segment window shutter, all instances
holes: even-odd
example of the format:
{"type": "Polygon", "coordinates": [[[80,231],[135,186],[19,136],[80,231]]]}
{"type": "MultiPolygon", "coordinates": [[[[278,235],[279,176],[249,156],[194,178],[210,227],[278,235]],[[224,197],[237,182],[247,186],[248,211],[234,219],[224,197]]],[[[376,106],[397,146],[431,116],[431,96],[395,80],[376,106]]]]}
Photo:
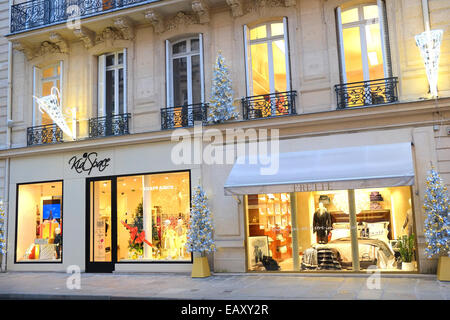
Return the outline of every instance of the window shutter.
{"type": "Polygon", "coordinates": [[[341,17],[341,8],[337,7],[335,12],[336,24],[337,46],[338,55],[339,59],[339,71],[341,85],[342,84],[347,82],[346,75],[345,61],[344,50],[343,35],[341,17]]]}
{"type": "Polygon", "coordinates": [[[288,22],[287,17],[283,17],[284,33],[285,48],[286,72],[286,80],[287,86],[286,91],[290,91],[291,89],[291,84],[290,65],[290,58],[289,43],[288,26],[288,22]]]}
{"type": "Polygon", "coordinates": [[[123,105],[123,113],[127,113],[127,71],[127,48],[124,48],[123,51],[123,78],[124,82],[123,93],[123,100],[124,98],[123,105]]]}
{"type": "Polygon", "coordinates": [[[100,55],[98,58],[98,117],[105,116],[106,114],[105,108],[106,92],[105,80],[106,78],[106,55],[100,55]]]}
{"type": "Polygon", "coordinates": [[[33,96],[32,100],[33,112],[32,126],[36,126],[41,124],[40,118],[40,112],[38,109],[38,105],[35,100],[34,96],[39,97],[41,97],[42,93],[41,82],[42,74],[42,70],[34,65],[33,70],[33,96]]]}
{"type": "Polygon", "coordinates": [[[386,8],[385,1],[381,0],[377,0],[378,7],[379,11],[379,17],[380,17],[379,21],[381,34],[381,38],[383,51],[384,71],[385,77],[392,77],[392,71],[391,54],[390,49],[389,36],[387,20],[387,13],[386,8]]]}
{"type": "Polygon", "coordinates": [[[200,63],[200,67],[201,95],[201,102],[204,103],[205,103],[204,84],[204,67],[203,48],[203,35],[201,32],[199,35],[199,47],[200,63]]]}
{"type": "Polygon", "coordinates": [[[59,88],[60,98],[60,105],[63,106],[64,106],[63,101],[63,87],[64,89],[63,82],[63,66],[63,62],[61,59],[59,63],[60,68],[59,81],[59,85],[60,83],[58,90],[59,88]]]}
{"type": "Polygon", "coordinates": [[[244,43],[245,57],[244,62],[245,60],[246,80],[246,84],[247,96],[251,96],[252,94],[252,85],[251,81],[252,77],[251,72],[251,61],[250,57],[249,38],[248,40],[249,34],[249,30],[247,25],[244,25],[244,43]]]}
{"type": "Polygon", "coordinates": [[[171,69],[171,59],[170,48],[171,46],[169,40],[166,40],[166,103],[167,107],[172,107],[171,89],[172,87],[172,76],[170,71],[171,69]]]}

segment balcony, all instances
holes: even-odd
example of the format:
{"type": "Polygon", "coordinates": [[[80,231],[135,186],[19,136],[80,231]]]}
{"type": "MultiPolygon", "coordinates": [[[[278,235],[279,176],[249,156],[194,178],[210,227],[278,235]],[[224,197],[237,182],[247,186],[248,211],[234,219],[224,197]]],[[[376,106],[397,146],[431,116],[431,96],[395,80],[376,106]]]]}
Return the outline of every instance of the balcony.
{"type": "Polygon", "coordinates": [[[335,89],[337,100],[337,109],[345,109],[351,107],[360,107],[384,104],[393,103],[398,101],[398,94],[397,89],[398,77],[391,77],[389,78],[381,79],[335,85],[335,89]]]}
{"type": "Polygon", "coordinates": [[[241,100],[244,120],[248,120],[283,116],[296,114],[295,99],[297,92],[295,91],[290,91],[286,92],[276,93],[242,98],[241,100]]]}
{"type": "Polygon", "coordinates": [[[63,142],[63,131],[55,124],[50,124],[48,125],[43,125],[31,127],[27,127],[27,146],[50,144],[63,142]]]}
{"type": "Polygon", "coordinates": [[[34,0],[17,4],[11,6],[11,19],[10,32],[15,33],[61,23],[65,22],[69,19],[73,19],[77,17],[83,18],[97,15],[135,6],[148,3],[156,2],[161,0],[94,0],[90,1],[74,0],[34,0]]]}
{"type": "Polygon", "coordinates": [[[199,103],[201,104],[196,104],[180,106],[176,107],[162,108],[161,111],[161,129],[163,130],[179,128],[184,127],[190,127],[194,126],[194,122],[201,121],[205,125],[207,122],[207,112],[208,104],[199,103]]]}
{"type": "Polygon", "coordinates": [[[112,136],[124,135],[129,134],[129,120],[131,115],[129,113],[116,115],[93,118],[89,119],[89,138],[94,138],[112,136]]]}

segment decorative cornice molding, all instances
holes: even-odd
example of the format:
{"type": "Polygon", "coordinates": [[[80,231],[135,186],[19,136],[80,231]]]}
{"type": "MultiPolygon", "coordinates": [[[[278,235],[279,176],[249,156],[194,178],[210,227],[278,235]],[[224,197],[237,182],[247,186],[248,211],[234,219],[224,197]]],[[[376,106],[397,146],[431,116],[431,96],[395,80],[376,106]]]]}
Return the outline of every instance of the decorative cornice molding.
{"type": "Polygon", "coordinates": [[[69,46],[67,42],[59,33],[53,32],[52,31],[49,38],[51,42],[59,47],[59,51],[62,53],[68,53],[69,51],[69,46]]]}
{"type": "Polygon", "coordinates": [[[134,30],[134,25],[133,21],[129,18],[125,16],[114,19],[114,24],[121,32],[123,36],[123,39],[128,40],[133,40],[135,35],[134,30]]]}
{"type": "Polygon", "coordinates": [[[290,7],[295,6],[297,1],[295,0],[284,0],[284,3],[286,7],[290,7]]]}
{"type": "Polygon", "coordinates": [[[279,7],[284,6],[284,0],[254,0],[255,3],[257,7],[261,8],[270,7],[279,7]]]}
{"type": "Polygon", "coordinates": [[[201,24],[208,23],[210,19],[209,8],[209,7],[205,0],[193,0],[191,5],[193,10],[196,14],[198,17],[198,19],[201,24]]]}
{"type": "Polygon", "coordinates": [[[18,42],[13,42],[13,48],[18,51],[21,51],[25,56],[27,60],[31,60],[34,56],[33,48],[27,45],[22,42],[16,41],[18,42]]]}
{"type": "Polygon", "coordinates": [[[159,13],[152,9],[150,9],[146,11],[144,15],[145,17],[152,25],[155,33],[160,34],[164,32],[164,20],[162,16],[159,13]]]}
{"type": "Polygon", "coordinates": [[[166,31],[174,30],[184,26],[195,24],[199,24],[197,17],[194,15],[187,14],[183,12],[179,11],[175,16],[171,18],[167,24],[166,29],[166,31]]]}
{"type": "Polygon", "coordinates": [[[258,8],[263,8],[284,7],[291,7],[296,5],[296,0],[253,0],[254,4],[253,6],[248,8],[248,12],[258,8]]]}
{"type": "Polygon", "coordinates": [[[67,42],[60,34],[56,33],[51,33],[49,37],[50,41],[48,40],[41,42],[39,46],[33,47],[24,43],[19,41],[13,42],[13,49],[23,52],[28,61],[30,60],[43,55],[50,54],[60,53],[67,54],[69,53],[69,47],[67,42]]]}
{"type": "Polygon", "coordinates": [[[47,54],[60,53],[61,51],[59,46],[52,42],[48,41],[43,41],[40,46],[35,52],[35,56],[41,56],[47,54]]]}
{"type": "Polygon", "coordinates": [[[88,49],[92,48],[95,44],[95,40],[96,36],[95,32],[85,27],[81,26],[80,28],[76,29],[73,30],[75,36],[79,38],[83,41],[85,48],[88,49]]]}
{"type": "Polygon", "coordinates": [[[107,41],[122,40],[124,39],[124,35],[119,30],[114,27],[106,27],[102,32],[97,35],[96,39],[96,43],[98,42],[107,41]]]}
{"type": "Polygon", "coordinates": [[[243,5],[243,0],[226,0],[226,1],[229,7],[230,5],[232,16],[234,17],[238,17],[243,15],[244,14],[243,5]]]}

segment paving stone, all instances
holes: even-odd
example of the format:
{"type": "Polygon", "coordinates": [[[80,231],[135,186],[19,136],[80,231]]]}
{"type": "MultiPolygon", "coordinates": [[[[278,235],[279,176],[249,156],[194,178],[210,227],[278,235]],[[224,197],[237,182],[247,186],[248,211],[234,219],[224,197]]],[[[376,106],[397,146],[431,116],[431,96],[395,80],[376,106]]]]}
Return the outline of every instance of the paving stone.
{"type": "Polygon", "coordinates": [[[367,286],[367,277],[332,276],[334,277],[317,276],[255,275],[242,274],[238,275],[217,275],[202,279],[192,279],[189,274],[85,274],[81,274],[81,290],[71,290],[66,287],[66,282],[69,275],[64,273],[50,273],[10,272],[0,274],[0,298],[13,294],[37,298],[50,298],[55,295],[67,298],[93,297],[97,299],[106,299],[113,297],[199,299],[241,299],[245,300],[260,299],[264,300],[281,299],[285,300],[298,299],[409,299],[443,299],[448,300],[450,296],[450,284],[437,281],[435,277],[409,278],[382,277],[380,281],[381,290],[369,290],[367,286]]]}

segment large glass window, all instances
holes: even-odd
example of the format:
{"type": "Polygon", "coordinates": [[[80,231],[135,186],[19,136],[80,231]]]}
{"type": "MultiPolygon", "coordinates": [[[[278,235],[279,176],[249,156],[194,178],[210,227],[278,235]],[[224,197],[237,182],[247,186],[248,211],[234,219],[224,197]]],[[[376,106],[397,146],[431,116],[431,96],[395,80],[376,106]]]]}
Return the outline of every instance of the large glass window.
{"type": "Polygon", "coordinates": [[[369,269],[384,271],[418,271],[415,243],[413,212],[410,187],[399,187],[364,189],[354,190],[351,198],[349,190],[298,192],[291,194],[264,194],[247,196],[247,218],[248,224],[247,255],[249,271],[361,271],[369,269]],[[349,205],[354,204],[355,216],[352,220],[349,205]]]}
{"type": "Polygon", "coordinates": [[[60,180],[56,182],[52,182],[29,184],[20,184],[17,188],[17,220],[16,249],[16,262],[62,262],[62,213],[63,209],[62,202],[62,198],[63,194],[62,190],[63,184],[60,180]]]}
{"type": "Polygon", "coordinates": [[[286,18],[283,21],[271,22],[256,26],[252,28],[246,28],[246,34],[247,40],[246,44],[248,85],[248,96],[268,94],[279,92],[285,92],[290,90],[287,42],[286,25],[286,18]]]}
{"type": "Polygon", "coordinates": [[[203,103],[203,76],[202,53],[202,35],[200,34],[195,36],[172,42],[166,41],[167,51],[167,76],[168,82],[167,87],[168,91],[167,98],[167,106],[174,107],[203,103]]]}
{"type": "Polygon", "coordinates": [[[387,61],[388,57],[388,41],[384,13],[384,4],[379,0],[379,4],[361,5],[347,9],[338,8],[337,15],[339,33],[342,76],[342,83],[348,83],[386,78],[390,76],[390,67],[387,61]]]}
{"type": "MultiPolygon", "coordinates": [[[[34,67],[33,95],[37,97],[43,97],[52,94],[52,89],[53,87],[58,89],[60,102],[61,104],[62,94],[62,86],[61,88],[62,80],[62,61],[42,68],[34,67]]],[[[40,112],[37,103],[33,98],[34,107],[33,116],[33,126],[44,125],[49,125],[53,123],[52,119],[48,115],[46,112],[40,112]]]]}
{"type": "Polygon", "coordinates": [[[190,213],[190,189],[189,172],[171,173],[117,177],[117,261],[191,261],[191,255],[185,250],[190,213]]]}
{"type": "Polygon", "coordinates": [[[248,269],[252,271],[261,271],[265,270],[272,271],[293,271],[291,223],[291,213],[290,194],[286,193],[280,193],[276,194],[270,194],[248,195],[248,240],[247,244],[248,258],[248,269]]]}
{"type": "Polygon", "coordinates": [[[112,117],[110,116],[127,113],[126,102],[126,48],[122,51],[106,54],[99,56],[98,71],[98,115],[112,117]]]}

